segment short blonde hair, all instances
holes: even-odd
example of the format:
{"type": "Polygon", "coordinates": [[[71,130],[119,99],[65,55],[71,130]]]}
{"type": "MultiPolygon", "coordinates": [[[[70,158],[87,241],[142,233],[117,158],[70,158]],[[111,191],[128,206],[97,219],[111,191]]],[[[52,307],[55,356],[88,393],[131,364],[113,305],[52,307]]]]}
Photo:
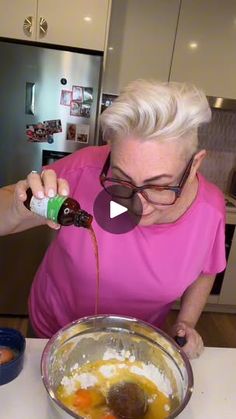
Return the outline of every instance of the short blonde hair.
{"type": "Polygon", "coordinates": [[[161,141],[176,140],[180,140],[188,154],[192,154],[197,150],[198,144],[198,138],[197,131],[199,126],[203,123],[209,122],[211,118],[211,111],[208,102],[204,93],[191,84],[172,82],[164,82],[164,83],[139,79],[130,83],[121,93],[111,106],[104,111],[100,117],[100,120],[104,141],[111,142],[118,138],[134,135],[143,139],[156,139],[161,141]]]}

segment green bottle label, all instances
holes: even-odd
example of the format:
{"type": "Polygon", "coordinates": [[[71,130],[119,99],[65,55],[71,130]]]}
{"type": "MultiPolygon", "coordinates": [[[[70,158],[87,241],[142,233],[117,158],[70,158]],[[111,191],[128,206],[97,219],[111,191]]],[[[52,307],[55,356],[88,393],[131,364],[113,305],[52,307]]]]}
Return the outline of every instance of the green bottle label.
{"type": "Polygon", "coordinates": [[[68,197],[63,197],[58,195],[55,197],[51,198],[48,200],[47,211],[47,218],[55,222],[57,222],[57,219],[59,211],[62,205],[67,198],[68,197]]]}

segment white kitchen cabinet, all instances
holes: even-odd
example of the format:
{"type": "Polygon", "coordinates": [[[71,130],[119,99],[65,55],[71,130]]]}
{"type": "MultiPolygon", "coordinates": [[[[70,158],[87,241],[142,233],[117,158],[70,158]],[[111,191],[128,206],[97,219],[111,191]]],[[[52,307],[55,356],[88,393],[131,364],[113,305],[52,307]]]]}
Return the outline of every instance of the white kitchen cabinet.
{"type": "Polygon", "coordinates": [[[164,81],[168,80],[169,73],[179,9],[180,1],[178,0],[113,0],[112,5],[109,35],[105,69],[103,81],[103,91],[109,93],[117,94],[129,81],[139,78],[152,78],[164,81]]]}
{"type": "Polygon", "coordinates": [[[110,8],[111,0],[20,0],[0,0],[0,36],[5,37],[19,39],[28,39],[28,40],[72,47],[103,51],[105,47],[107,30],[108,30],[110,8]]]}
{"type": "Polygon", "coordinates": [[[47,22],[48,26],[46,34],[39,28],[38,39],[48,43],[78,47],[96,50],[104,50],[108,20],[110,1],[106,0],[39,0],[38,5],[38,17],[39,21],[43,19],[47,22]]]}
{"type": "Polygon", "coordinates": [[[10,38],[19,39],[36,40],[36,24],[37,4],[37,0],[0,0],[0,36],[10,38]]]}
{"type": "Polygon", "coordinates": [[[229,98],[236,98],[236,84],[235,80],[236,68],[236,0],[183,0],[181,8],[174,53],[171,74],[171,80],[192,82],[203,89],[208,96],[217,96],[229,98]]]}

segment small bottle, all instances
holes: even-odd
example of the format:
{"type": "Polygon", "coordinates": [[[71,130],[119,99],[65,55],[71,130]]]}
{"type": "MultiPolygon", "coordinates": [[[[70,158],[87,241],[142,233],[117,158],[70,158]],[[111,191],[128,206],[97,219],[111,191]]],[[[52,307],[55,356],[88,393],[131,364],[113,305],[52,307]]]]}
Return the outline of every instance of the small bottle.
{"type": "Polygon", "coordinates": [[[88,214],[86,211],[82,210],[78,202],[70,197],[66,197],[58,195],[52,198],[46,197],[39,199],[35,198],[32,194],[31,189],[27,189],[27,198],[24,204],[27,209],[41,216],[51,220],[63,226],[68,226],[73,225],[79,227],[90,228],[93,219],[92,215],[88,214]]]}

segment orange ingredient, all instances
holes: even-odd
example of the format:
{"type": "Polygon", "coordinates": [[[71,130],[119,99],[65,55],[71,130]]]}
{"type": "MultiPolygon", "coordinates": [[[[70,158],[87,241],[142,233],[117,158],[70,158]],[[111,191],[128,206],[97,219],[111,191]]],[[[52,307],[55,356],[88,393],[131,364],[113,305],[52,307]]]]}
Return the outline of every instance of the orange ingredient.
{"type": "Polygon", "coordinates": [[[105,401],[104,397],[100,391],[96,389],[80,389],[76,391],[73,403],[74,406],[82,410],[86,410],[92,407],[95,407],[101,405],[105,403],[105,401]]]}
{"type": "Polygon", "coordinates": [[[0,348],[0,365],[3,364],[7,363],[14,359],[14,352],[9,348],[0,348]]]}
{"type": "Polygon", "coordinates": [[[78,408],[83,409],[89,408],[92,404],[92,398],[91,394],[88,390],[80,389],[76,391],[74,400],[73,405],[78,408]]]}
{"type": "Polygon", "coordinates": [[[117,419],[114,415],[110,414],[108,414],[106,415],[101,419],[117,419]]]}

